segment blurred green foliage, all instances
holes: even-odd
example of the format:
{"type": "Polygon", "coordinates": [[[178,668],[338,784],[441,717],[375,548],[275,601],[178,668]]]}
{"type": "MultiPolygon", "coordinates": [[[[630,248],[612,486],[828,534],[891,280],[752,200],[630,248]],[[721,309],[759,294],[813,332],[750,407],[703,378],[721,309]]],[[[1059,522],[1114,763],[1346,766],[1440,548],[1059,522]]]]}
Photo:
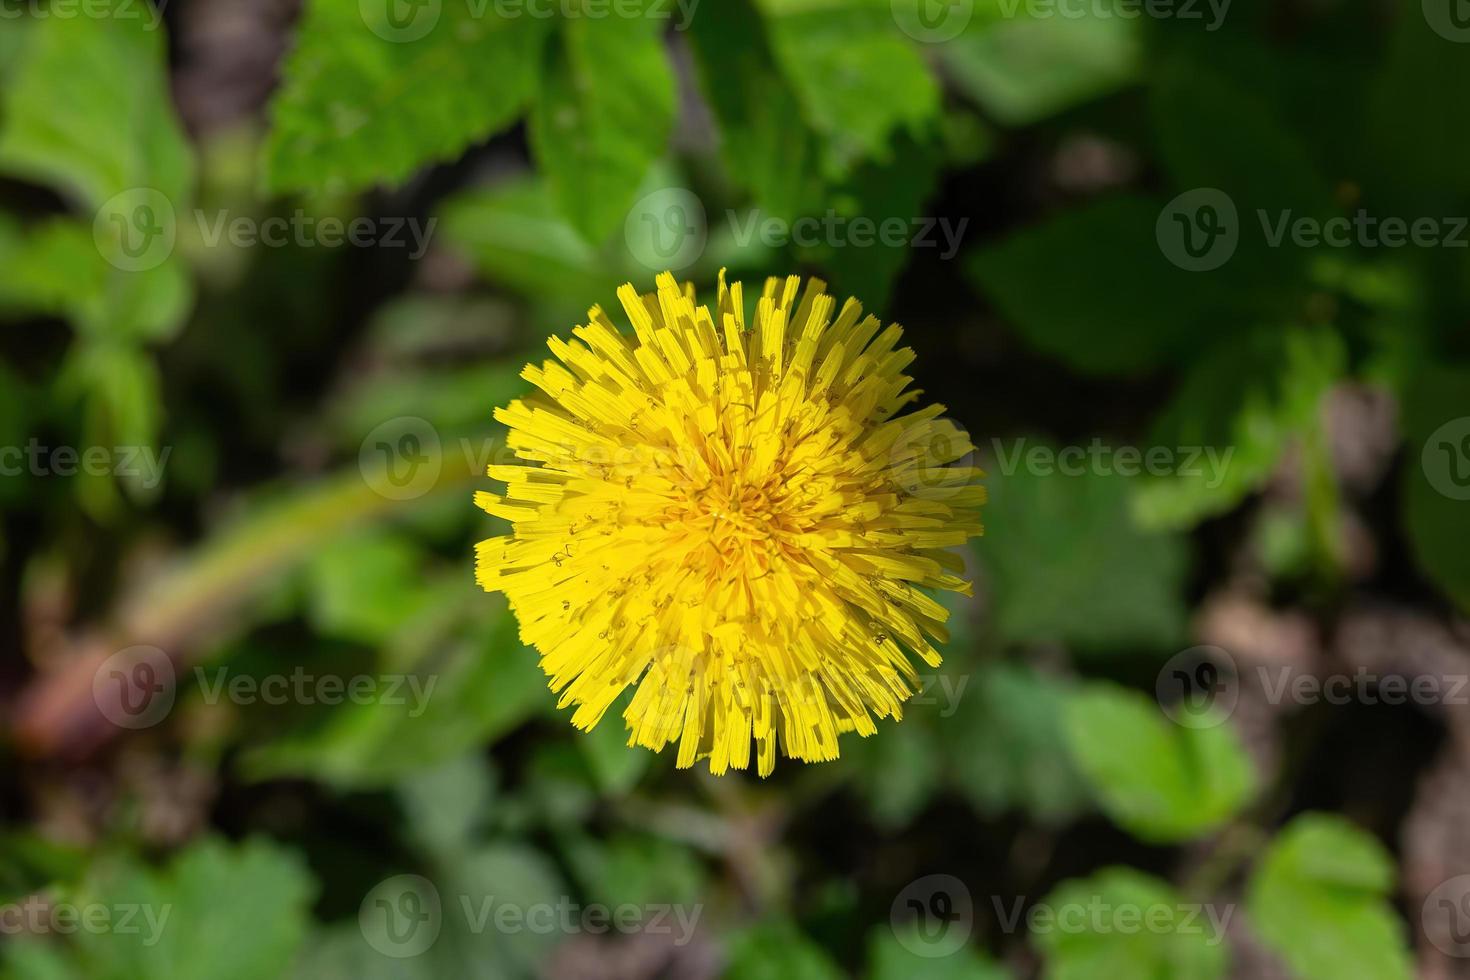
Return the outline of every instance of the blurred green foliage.
{"type": "Polygon", "coordinates": [[[6,980],[196,980],[547,975],[563,936],[478,928],[458,900],[694,907],[715,968],[734,978],[1218,978],[1230,970],[1231,946],[1183,933],[1001,929],[984,890],[1025,889],[1028,904],[1174,906],[1217,899],[1175,859],[1247,828],[1267,843],[1232,865],[1256,939],[1303,980],[1410,976],[1409,931],[1392,906],[1399,871],[1376,837],[1333,814],[1284,814],[1234,725],[1177,727],[1137,690],[1189,639],[1199,599],[1231,576],[1212,541],[1243,538],[1277,593],[1332,611],[1355,587],[1343,518],[1349,494],[1328,459],[1324,399],[1342,383],[1375,384],[1399,403],[1391,475],[1371,503],[1392,589],[1431,607],[1470,610],[1466,504],[1436,481],[1439,432],[1470,413],[1470,248],[1276,246],[1258,215],[1452,217],[1470,209],[1470,56],[1431,29],[1415,4],[1235,2],[1222,23],[1124,18],[1107,2],[1076,18],[981,0],[951,38],[889,0],[706,0],[681,24],[672,4],[639,1],[640,16],[594,19],[575,1],[555,17],[506,16],[460,0],[416,6],[309,0],[289,33],[268,107],[244,120],[177,117],[184,5],[157,23],[124,0],[94,0],[91,14],[64,18],[0,3],[0,446],[170,447],[163,484],[123,471],[0,478],[10,656],[4,666],[7,706],[68,660],[27,632],[59,604],[68,632],[167,643],[180,662],[178,701],[166,723],[99,750],[107,814],[78,816],[71,770],[10,764],[24,733],[7,735],[0,899],[173,909],[160,941],[122,930],[14,938],[0,950],[6,980]],[[844,742],[842,760],[773,779],[710,781],[627,745],[613,715],[587,736],[568,727],[503,601],[473,587],[469,542],[491,532],[469,506],[470,483],[502,447],[489,410],[526,390],[519,367],[628,278],[646,287],[665,262],[696,283],[809,269],[910,325],[921,378],[972,432],[992,477],[987,533],[971,552],[980,599],[956,604],[953,641],[902,724],[844,742]],[[198,214],[265,220],[295,215],[436,221],[423,264],[310,242],[269,249],[213,240],[198,214]],[[301,666],[322,677],[392,673],[434,686],[426,704],[240,705],[208,696],[209,671],[259,679],[301,666]],[[1039,472],[1023,453],[1092,439],[1231,454],[1221,477],[1039,472]],[[974,869],[976,938],[936,959],[891,896],[934,868],[974,869]],[[826,217],[968,220],[956,257],[918,243],[764,242],[741,228],[826,217]],[[375,886],[398,875],[424,875],[443,897],[442,933],[424,954],[397,959],[359,913],[375,886]],[[1164,242],[1170,202],[1207,188],[1234,203],[1239,241],[1219,268],[1190,272],[1164,242]],[[149,828],[149,789],[126,782],[128,751],[207,777],[209,797],[172,836],[149,828]],[[404,419],[426,424],[436,478],[414,495],[382,494],[366,462],[404,419]],[[1058,159],[1081,142],[1104,154],[1088,174],[1062,181],[1058,159]],[[1261,502],[1286,468],[1302,490],[1261,502]],[[1005,359],[980,384],[983,350],[1005,359]]]}

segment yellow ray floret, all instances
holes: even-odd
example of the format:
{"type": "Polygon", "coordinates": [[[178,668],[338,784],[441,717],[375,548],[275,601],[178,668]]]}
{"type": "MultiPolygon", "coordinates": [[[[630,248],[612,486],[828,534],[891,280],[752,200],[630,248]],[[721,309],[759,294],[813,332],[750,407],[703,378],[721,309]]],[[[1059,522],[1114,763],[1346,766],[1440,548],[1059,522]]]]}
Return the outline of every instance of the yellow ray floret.
{"type": "Polygon", "coordinates": [[[658,750],[676,741],[680,768],[706,758],[713,773],[750,765],[753,744],[761,775],[772,772],[777,751],[807,762],[837,758],[839,733],[873,734],[875,718],[898,717],[918,678],[911,654],[933,667],[941,662],[931,640],[945,641],[946,610],[925,589],[969,590],[953,548],[980,533],[981,471],[965,464],[974,447],[937,405],[900,415],[918,396],[902,372],[913,358],[896,325],[885,328],[851,299],[839,311],[819,280],[768,279],[748,329],[741,286],[720,277],[717,310],[696,304],[693,288],[662,274],[654,294],[640,296],[627,284],[618,293],[634,334],[622,335],[599,307],[568,341],[552,338],[553,359],[522,373],[540,392],[495,412],[521,465],[490,466],[489,476],[506,484],[504,494],[477,493],[480,507],[513,523],[513,532],[477,545],[477,580],[487,591],[504,591],[520,623],[522,641],[535,647],[561,707],[574,706],[573,725],[590,730],[630,686],[635,689],[623,714],[632,744],[658,750]]]}

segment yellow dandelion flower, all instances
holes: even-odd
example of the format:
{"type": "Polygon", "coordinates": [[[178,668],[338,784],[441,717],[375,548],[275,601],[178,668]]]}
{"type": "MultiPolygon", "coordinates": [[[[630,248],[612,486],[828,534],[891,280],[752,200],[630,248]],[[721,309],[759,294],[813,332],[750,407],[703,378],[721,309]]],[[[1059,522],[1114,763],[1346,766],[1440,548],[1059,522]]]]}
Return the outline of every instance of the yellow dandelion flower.
{"type": "Polygon", "coordinates": [[[806,762],[835,759],[839,733],[873,734],[875,717],[898,717],[918,678],[910,653],[936,668],[948,611],[924,589],[970,590],[954,547],[980,533],[981,471],[964,463],[974,447],[937,405],[900,415],[919,395],[902,372],[914,357],[896,324],[885,328],[850,298],[839,311],[820,280],[768,279],[748,331],[741,286],[720,276],[717,312],[696,304],[694,289],[663,273],[654,294],[641,296],[628,284],[618,294],[636,336],[623,336],[599,307],[570,341],[551,338],[552,359],[522,372],[542,392],[494,413],[509,429],[507,444],[526,465],[491,465],[488,476],[506,483],[505,494],[476,493],[481,508],[513,523],[513,533],[478,543],[477,580],[487,591],[504,591],[562,706],[576,706],[572,724],[589,731],[630,685],[636,689],[623,713],[630,744],[658,751],[677,739],[679,768],[707,757],[712,773],[749,766],[753,739],[762,776],[772,772],[777,751],[806,762]]]}

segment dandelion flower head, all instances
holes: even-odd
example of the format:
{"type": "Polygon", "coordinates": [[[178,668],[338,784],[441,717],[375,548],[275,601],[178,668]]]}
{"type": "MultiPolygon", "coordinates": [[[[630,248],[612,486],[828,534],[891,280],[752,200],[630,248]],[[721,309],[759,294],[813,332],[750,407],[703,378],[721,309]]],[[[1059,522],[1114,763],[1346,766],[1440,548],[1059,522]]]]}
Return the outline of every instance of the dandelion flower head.
{"type": "Polygon", "coordinates": [[[748,328],[742,286],[720,276],[716,309],[697,304],[694,288],[664,272],[649,296],[625,284],[617,295],[634,331],[627,336],[596,306],[571,340],[549,340],[555,358],[522,373],[540,392],[494,412],[520,465],[491,465],[488,476],[506,484],[504,494],[476,493],[481,508],[512,523],[511,533],[478,543],[477,580],[486,590],[504,592],[562,707],[574,706],[573,725],[588,731],[633,687],[622,713],[630,744],[657,750],[676,742],[679,768],[707,759],[712,773],[747,768],[754,753],[761,776],[772,772],[777,752],[806,762],[835,759],[840,733],[874,734],[876,718],[898,718],[919,677],[911,656],[937,668],[948,612],[930,590],[970,591],[956,547],[980,532],[981,471],[968,464],[974,446],[938,404],[911,410],[920,395],[903,372],[914,358],[897,325],[885,327],[851,298],[839,309],[820,280],[768,279],[748,328]]]}

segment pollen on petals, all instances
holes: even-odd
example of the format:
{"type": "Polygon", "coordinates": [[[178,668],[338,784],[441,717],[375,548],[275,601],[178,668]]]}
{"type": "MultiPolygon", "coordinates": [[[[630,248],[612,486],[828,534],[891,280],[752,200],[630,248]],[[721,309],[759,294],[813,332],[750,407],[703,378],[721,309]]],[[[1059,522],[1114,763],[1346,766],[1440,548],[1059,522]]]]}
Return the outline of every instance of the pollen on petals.
{"type": "Polygon", "coordinates": [[[568,340],[550,339],[554,359],[522,371],[539,392],[495,412],[521,465],[490,466],[488,476],[505,484],[504,493],[476,493],[479,507],[512,523],[512,532],[477,545],[477,580],[486,590],[505,592],[522,630],[577,728],[590,730],[631,686],[633,693],[623,713],[630,743],[657,751],[674,742],[680,768],[705,759],[714,774],[756,763],[762,776],[772,772],[777,752],[808,762],[835,759],[840,733],[874,734],[876,718],[899,717],[918,676],[911,656],[937,667],[948,612],[927,590],[969,591],[953,547],[982,532],[978,510],[986,497],[969,439],[936,405],[906,412],[919,396],[903,372],[913,357],[896,325],[885,327],[850,298],[840,309],[819,280],[769,279],[747,327],[741,284],[720,279],[717,308],[697,305],[693,288],[664,273],[649,296],[624,285],[618,295],[634,333],[625,336],[598,307],[568,340]]]}

